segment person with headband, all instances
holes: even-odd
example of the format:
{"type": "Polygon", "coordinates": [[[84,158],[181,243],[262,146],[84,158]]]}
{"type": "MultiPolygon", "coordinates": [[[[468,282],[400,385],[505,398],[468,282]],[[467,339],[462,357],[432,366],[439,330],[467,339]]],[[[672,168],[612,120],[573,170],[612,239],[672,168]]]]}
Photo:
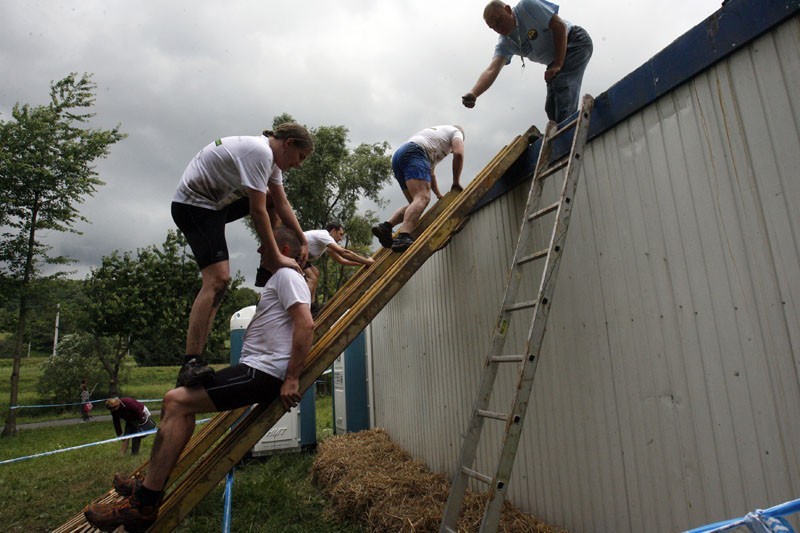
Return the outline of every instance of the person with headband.
{"type": "Polygon", "coordinates": [[[282,267],[300,268],[295,259],[281,255],[276,244],[267,204],[273,207],[283,224],[294,231],[302,245],[299,258],[303,264],[307,256],[307,242],[284,190],[282,172],[300,166],[313,152],[315,142],[305,127],[294,123],[284,123],[260,136],[236,136],[220,138],[208,144],[193,158],[185,170],[172,201],[172,218],[185,236],[201,272],[202,286],[193,303],[189,319],[184,360],[175,385],[198,385],[213,379],[213,369],[201,358],[216,313],[227,290],[231,278],[228,250],[225,237],[225,225],[249,214],[260,242],[261,267],[271,273],[282,267]]]}

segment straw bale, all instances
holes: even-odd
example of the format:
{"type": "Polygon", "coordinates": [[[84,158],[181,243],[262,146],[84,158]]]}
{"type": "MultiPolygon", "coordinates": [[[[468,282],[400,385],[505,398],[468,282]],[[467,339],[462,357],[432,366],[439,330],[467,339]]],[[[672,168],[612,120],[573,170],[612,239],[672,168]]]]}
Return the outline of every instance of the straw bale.
{"type": "MultiPolygon", "coordinates": [[[[416,460],[394,443],[383,429],[374,429],[325,439],[320,443],[312,472],[313,481],[319,486],[330,502],[332,519],[340,518],[364,525],[370,532],[437,532],[449,491],[449,480],[443,475],[430,472],[425,464],[416,460]]],[[[524,514],[505,501],[499,530],[503,532],[566,533],[564,529],[548,526],[530,515],[524,514]]],[[[462,515],[457,526],[460,532],[471,532],[479,529],[485,503],[485,495],[468,491],[465,497],[462,515]]]]}

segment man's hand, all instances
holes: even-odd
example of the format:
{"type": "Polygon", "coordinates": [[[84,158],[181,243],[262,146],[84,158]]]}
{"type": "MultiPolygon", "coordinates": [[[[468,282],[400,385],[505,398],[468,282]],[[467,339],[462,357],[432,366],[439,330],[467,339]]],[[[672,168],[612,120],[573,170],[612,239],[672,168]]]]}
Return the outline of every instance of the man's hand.
{"type": "Polygon", "coordinates": [[[457,183],[452,184],[452,185],[450,190],[453,192],[459,192],[463,191],[463,187],[459,184],[457,183]]]}
{"type": "Polygon", "coordinates": [[[289,378],[287,377],[282,385],[280,393],[281,399],[287,411],[296,406],[301,400],[301,396],[299,392],[299,380],[296,378],[289,378]]]}
{"type": "Polygon", "coordinates": [[[469,92],[462,96],[462,103],[465,107],[470,108],[474,108],[476,103],[477,97],[474,93],[469,92]]]}
{"type": "Polygon", "coordinates": [[[270,272],[274,274],[279,269],[285,267],[291,268],[302,274],[300,267],[295,260],[280,254],[277,258],[273,259],[262,253],[261,258],[261,265],[265,267],[270,272]]]}
{"type": "Polygon", "coordinates": [[[546,70],[544,74],[544,78],[546,83],[550,83],[556,76],[560,71],[562,67],[552,66],[546,70]]]}
{"type": "Polygon", "coordinates": [[[375,261],[373,258],[369,257],[367,259],[366,257],[366,262],[367,266],[371,265],[375,263],[375,261]]]}

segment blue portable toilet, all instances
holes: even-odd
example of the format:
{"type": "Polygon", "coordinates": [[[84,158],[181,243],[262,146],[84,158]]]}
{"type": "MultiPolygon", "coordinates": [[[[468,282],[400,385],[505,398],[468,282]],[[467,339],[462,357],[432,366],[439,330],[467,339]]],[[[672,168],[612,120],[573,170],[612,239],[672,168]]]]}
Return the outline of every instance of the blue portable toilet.
{"type": "MultiPolygon", "coordinates": [[[[258,456],[297,451],[316,447],[316,416],[314,387],[312,386],[304,394],[299,405],[288,412],[265,434],[253,448],[253,456],[258,456]]],[[[230,320],[230,356],[231,366],[239,363],[244,336],[247,327],[255,314],[256,305],[246,307],[234,313],[230,320]]]]}
{"type": "Polygon", "coordinates": [[[366,330],[361,332],[335,361],[333,367],[333,400],[334,430],[335,434],[341,434],[369,429],[370,425],[368,396],[366,334],[366,330]]]}

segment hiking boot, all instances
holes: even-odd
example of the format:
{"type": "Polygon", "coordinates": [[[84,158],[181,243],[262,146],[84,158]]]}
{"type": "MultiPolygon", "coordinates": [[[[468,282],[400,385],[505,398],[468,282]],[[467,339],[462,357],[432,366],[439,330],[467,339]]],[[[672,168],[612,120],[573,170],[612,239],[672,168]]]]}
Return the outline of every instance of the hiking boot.
{"type": "Polygon", "coordinates": [[[112,484],[115,491],[120,495],[126,497],[130,496],[142,485],[143,481],[142,477],[126,475],[128,474],[117,473],[114,477],[112,484]]]}
{"type": "Polygon", "coordinates": [[[377,237],[382,247],[387,248],[391,248],[393,243],[392,234],[392,228],[387,222],[383,222],[378,225],[372,227],[372,232],[375,237],[377,237]]]}
{"type": "Polygon", "coordinates": [[[403,252],[407,249],[413,244],[414,240],[408,233],[402,233],[397,236],[393,241],[391,247],[394,252],[403,252]]]}
{"type": "Polygon", "coordinates": [[[176,382],[176,387],[185,386],[190,386],[206,384],[212,380],[215,374],[214,369],[208,366],[206,362],[197,357],[192,357],[181,366],[176,382]]]}
{"type": "Polygon", "coordinates": [[[107,503],[92,503],[85,507],[83,511],[86,520],[95,527],[104,531],[113,531],[120,526],[124,526],[127,532],[144,532],[155,522],[158,512],[158,506],[141,506],[135,496],[130,498],[124,498],[118,501],[107,503]]]}

